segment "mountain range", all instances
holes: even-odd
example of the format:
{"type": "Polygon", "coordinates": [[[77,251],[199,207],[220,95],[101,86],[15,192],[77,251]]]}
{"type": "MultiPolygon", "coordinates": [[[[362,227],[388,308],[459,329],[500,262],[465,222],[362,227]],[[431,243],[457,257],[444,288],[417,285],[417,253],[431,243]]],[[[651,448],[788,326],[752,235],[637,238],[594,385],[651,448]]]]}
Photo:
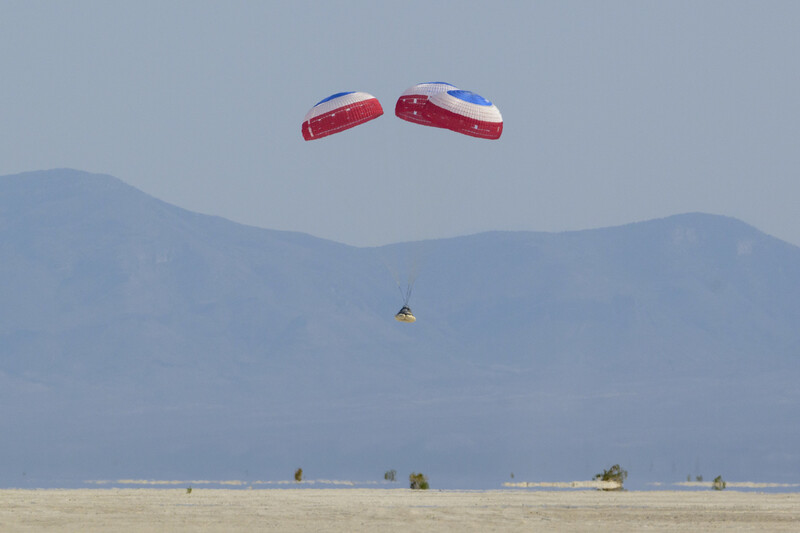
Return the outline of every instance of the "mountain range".
{"type": "Polygon", "coordinates": [[[113,177],[60,168],[0,177],[0,465],[0,486],[74,486],[87,480],[127,478],[285,480],[300,466],[309,478],[381,480],[386,470],[425,472],[434,488],[496,488],[506,481],[556,481],[586,479],[617,462],[629,471],[632,488],[698,476],[796,483],[800,467],[800,249],[735,219],[696,212],[609,228],[560,233],[491,232],[461,237],[358,248],[297,233],[262,229],[187,211],[154,198],[113,177]],[[409,273],[417,275],[410,303],[418,322],[407,325],[394,321],[409,273]]]}

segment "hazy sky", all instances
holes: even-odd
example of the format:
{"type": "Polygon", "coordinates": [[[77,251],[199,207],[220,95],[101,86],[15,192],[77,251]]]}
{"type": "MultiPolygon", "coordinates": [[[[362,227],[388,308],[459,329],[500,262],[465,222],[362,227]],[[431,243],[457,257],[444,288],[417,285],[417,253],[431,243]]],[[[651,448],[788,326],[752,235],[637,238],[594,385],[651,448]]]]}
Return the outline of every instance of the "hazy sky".
{"type": "Polygon", "coordinates": [[[0,175],[59,167],[111,174],[153,196],[182,207],[262,227],[300,231],[350,244],[369,245],[505,229],[556,231],[615,225],[695,210],[732,216],[800,246],[800,1],[545,2],[425,1],[380,2],[24,1],[0,0],[0,175]],[[409,86],[424,81],[445,81],[493,100],[505,120],[503,138],[492,142],[407,123],[393,116],[395,100],[409,86]],[[363,126],[323,139],[305,143],[300,135],[301,120],[313,104],[334,92],[366,91],[380,99],[386,115],[363,126]]]}

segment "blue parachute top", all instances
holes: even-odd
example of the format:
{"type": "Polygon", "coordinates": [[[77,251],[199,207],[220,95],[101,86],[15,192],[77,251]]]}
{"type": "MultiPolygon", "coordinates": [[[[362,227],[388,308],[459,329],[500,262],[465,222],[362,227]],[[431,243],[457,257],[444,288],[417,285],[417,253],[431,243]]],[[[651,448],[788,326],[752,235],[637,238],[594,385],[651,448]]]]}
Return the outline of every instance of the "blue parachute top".
{"type": "Polygon", "coordinates": [[[492,102],[473,92],[465,90],[452,90],[447,92],[447,94],[464,101],[478,105],[485,106],[493,106],[492,102]]]}
{"type": "Polygon", "coordinates": [[[356,91],[349,91],[345,92],[342,92],[334,94],[324,99],[317,103],[314,107],[318,106],[321,104],[331,100],[345,95],[354,93],[356,91]]]}

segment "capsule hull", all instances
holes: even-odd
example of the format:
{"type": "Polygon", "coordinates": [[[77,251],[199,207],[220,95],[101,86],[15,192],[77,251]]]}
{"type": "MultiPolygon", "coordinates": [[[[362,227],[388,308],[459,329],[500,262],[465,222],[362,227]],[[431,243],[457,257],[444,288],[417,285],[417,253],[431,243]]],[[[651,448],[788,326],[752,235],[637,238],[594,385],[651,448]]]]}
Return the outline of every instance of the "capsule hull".
{"type": "Polygon", "coordinates": [[[405,313],[397,313],[399,314],[395,315],[395,319],[400,322],[411,323],[415,322],[416,318],[411,314],[405,313]]]}

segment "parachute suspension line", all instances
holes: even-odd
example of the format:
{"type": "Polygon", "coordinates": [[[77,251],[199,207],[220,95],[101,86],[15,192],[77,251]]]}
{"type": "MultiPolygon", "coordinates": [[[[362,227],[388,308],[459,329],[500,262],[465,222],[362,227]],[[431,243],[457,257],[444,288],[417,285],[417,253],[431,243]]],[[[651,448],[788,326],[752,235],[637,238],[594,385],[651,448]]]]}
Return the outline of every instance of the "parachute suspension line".
{"type": "Polygon", "coordinates": [[[407,288],[406,292],[404,296],[404,304],[403,302],[404,307],[408,306],[408,305],[411,295],[413,288],[413,282],[410,282],[407,288]]]}
{"type": "Polygon", "coordinates": [[[401,297],[405,298],[404,299],[404,303],[407,299],[407,290],[404,294],[404,292],[400,284],[398,282],[397,286],[399,291],[400,291],[401,297]]]}
{"type": "Polygon", "coordinates": [[[412,261],[409,270],[408,280],[407,287],[404,304],[407,306],[411,296],[418,275],[420,259],[419,255],[421,252],[418,246],[412,257],[412,261]]]}
{"type": "Polygon", "coordinates": [[[405,294],[400,278],[399,274],[385,258],[380,259],[392,276],[401,295],[401,297],[405,298],[405,294]]]}

